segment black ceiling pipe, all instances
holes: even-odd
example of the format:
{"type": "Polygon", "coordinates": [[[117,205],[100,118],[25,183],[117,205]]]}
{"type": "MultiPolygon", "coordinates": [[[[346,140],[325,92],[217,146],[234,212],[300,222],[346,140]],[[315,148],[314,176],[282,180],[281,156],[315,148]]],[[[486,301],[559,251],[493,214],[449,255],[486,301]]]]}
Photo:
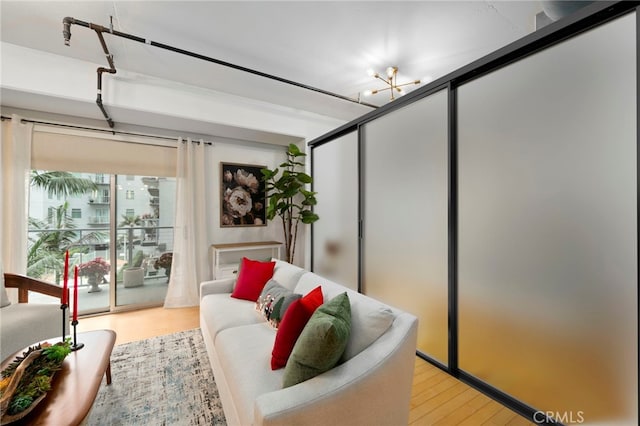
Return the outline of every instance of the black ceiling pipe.
{"type": "Polygon", "coordinates": [[[83,21],[70,17],[63,18],[63,33],[65,45],[69,46],[71,37],[71,25],[74,24],[86,27],[94,30],[99,33],[105,32],[113,35],[160,48],[223,66],[273,80],[290,85],[312,91],[369,107],[374,109],[378,109],[378,106],[338,94],[270,74],[217,59],[154,41],[108,28],[103,26],[83,21]]]}
{"type": "Polygon", "coordinates": [[[110,66],[110,68],[99,67],[97,70],[97,94],[96,103],[102,112],[110,128],[114,128],[114,123],[112,119],[106,111],[102,101],[102,76],[103,72],[107,72],[113,74],[117,73],[113,60],[113,55],[109,53],[109,52],[101,32],[96,31],[106,56],[108,62],[110,66]]]}
{"type": "MultiPolygon", "coordinates": [[[[110,128],[114,128],[115,123],[114,122],[107,112],[103,104],[102,97],[102,73],[107,72],[113,74],[117,72],[113,60],[113,56],[109,51],[105,41],[102,35],[103,29],[108,31],[105,27],[95,28],[89,23],[89,28],[94,29],[96,32],[110,68],[101,67],[97,68],[97,92],[96,103],[106,120],[110,128]]],[[[63,32],[64,42],[66,46],[70,46],[71,30],[71,24],[78,23],[78,21],[70,17],[65,17],[63,20],[63,32]]]]}

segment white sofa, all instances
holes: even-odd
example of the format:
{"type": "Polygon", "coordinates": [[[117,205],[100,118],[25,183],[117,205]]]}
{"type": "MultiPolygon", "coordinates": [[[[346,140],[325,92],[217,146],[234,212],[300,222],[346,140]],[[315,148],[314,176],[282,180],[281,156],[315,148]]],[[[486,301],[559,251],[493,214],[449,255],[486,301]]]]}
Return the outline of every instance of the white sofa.
{"type": "Polygon", "coordinates": [[[417,340],[417,317],[387,305],[283,261],[276,261],[273,279],[286,288],[303,295],[321,285],[325,302],[346,290],[351,304],[351,333],[348,345],[355,339],[359,346],[368,345],[367,339],[372,338],[373,342],[349,359],[320,375],[293,386],[283,388],[283,369],[273,371],[270,367],[271,354],[277,331],[268,325],[254,308],[255,303],[230,297],[235,283],[235,278],[201,282],[200,325],[228,425],[365,425],[394,426],[407,425],[417,340]],[[379,336],[368,336],[379,324],[381,311],[388,315],[388,328],[379,336]]]}

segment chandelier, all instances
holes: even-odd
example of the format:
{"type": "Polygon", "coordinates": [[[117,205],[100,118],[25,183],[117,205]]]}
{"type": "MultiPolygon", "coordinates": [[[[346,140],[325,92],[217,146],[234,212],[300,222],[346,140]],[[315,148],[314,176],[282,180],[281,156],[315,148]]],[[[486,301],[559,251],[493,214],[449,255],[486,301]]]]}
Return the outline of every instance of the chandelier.
{"type": "Polygon", "coordinates": [[[389,86],[381,89],[373,90],[368,90],[364,92],[364,95],[367,96],[373,95],[383,91],[390,90],[390,99],[394,101],[396,92],[400,95],[404,94],[402,87],[409,85],[416,85],[422,82],[419,80],[415,80],[411,82],[401,84],[397,84],[396,78],[397,80],[398,67],[393,66],[386,69],[386,78],[381,77],[379,73],[375,72],[373,69],[369,69],[368,72],[369,76],[373,77],[382,81],[389,86]]]}

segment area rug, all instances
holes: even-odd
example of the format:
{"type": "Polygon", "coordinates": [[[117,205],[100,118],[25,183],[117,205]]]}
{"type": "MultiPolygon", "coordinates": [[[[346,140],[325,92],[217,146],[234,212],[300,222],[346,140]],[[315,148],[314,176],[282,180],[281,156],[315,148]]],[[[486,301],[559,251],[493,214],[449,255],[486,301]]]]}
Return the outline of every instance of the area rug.
{"type": "Polygon", "coordinates": [[[196,329],[119,345],[114,348],[111,359],[112,384],[107,386],[104,379],[88,420],[88,425],[127,425],[227,425],[217,389],[206,352],[200,329],[196,329]]]}

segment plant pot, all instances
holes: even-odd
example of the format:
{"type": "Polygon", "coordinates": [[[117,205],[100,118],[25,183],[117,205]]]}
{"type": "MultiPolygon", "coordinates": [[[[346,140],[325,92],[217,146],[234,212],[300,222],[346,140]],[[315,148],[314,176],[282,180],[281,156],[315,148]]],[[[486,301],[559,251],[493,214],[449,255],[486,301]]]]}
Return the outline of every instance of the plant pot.
{"type": "Polygon", "coordinates": [[[127,288],[142,286],[144,277],[144,269],[141,267],[132,267],[124,270],[123,277],[124,287],[127,288]]]}
{"type": "Polygon", "coordinates": [[[88,284],[91,286],[88,292],[90,293],[94,292],[98,292],[102,291],[99,285],[101,282],[104,276],[97,274],[94,275],[89,275],[88,278],[88,284]]]}

